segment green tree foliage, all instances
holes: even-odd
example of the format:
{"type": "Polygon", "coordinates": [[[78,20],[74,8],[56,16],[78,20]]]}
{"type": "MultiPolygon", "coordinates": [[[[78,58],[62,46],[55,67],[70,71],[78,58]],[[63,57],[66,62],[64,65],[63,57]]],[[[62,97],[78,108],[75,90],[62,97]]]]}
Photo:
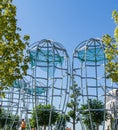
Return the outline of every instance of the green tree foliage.
{"type": "Polygon", "coordinates": [[[17,130],[19,125],[19,116],[18,115],[14,115],[10,113],[7,113],[7,111],[3,109],[1,109],[0,114],[0,129],[2,129],[6,128],[6,130],[10,130],[8,129],[12,128],[12,130],[17,130]]]}
{"type": "Polygon", "coordinates": [[[56,130],[57,128],[61,130],[65,130],[66,124],[66,123],[70,121],[70,119],[68,115],[64,114],[58,114],[57,122],[57,126],[56,130]]]}
{"type": "Polygon", "coordinates": [[[0,0],[0,90],[2,90],[6,88],[8,86],[12,85],[12,82],[17,79],[20,78],[22,78],[23,75],[26,75],[26,72],[28,68],[27,61],[28,63],[28,57],[24,56],[24,51],[26,48],[28,44],[29,35],[25,35],[23,39],[21,37],[19,33],[18,32],[22,30],[18,27],[17,26],[16,11],[16,7],[17,6],[13,5],[12,0],[0,0]]]}
{"type": "MultiPolygon", "coordinates": [[[[94,130],[99,130],[99,125],[101,125],[104,120],[104,112],[105,112],[104,109],[104,105],[102,101],[95,99],[89,99],[86,104],[82,104],[80,108],[80,109],[82,116],[83,123],[86,125],[87,130],[91,130],[92,129],[91,127],[91,123],[92,121],[92,123],[94,130]],[[91,120],[90,119],[90,114],[91,116],[91,120]],[[90,110],[89,112],[89,108],[90,106],[90,110]]],[[[105,121],[106,119],[107,121],[108,117],[109,117],[107,113],[105,113],[105,121]]]]}
{"type": "Polygon", "coordinates": [[[71,120],[70,123],[74,124],[73,125],[73,130],[75,130],[75,126],[79,120],[78,116],[78,112],[79,108],[78,110],[79,100],[80,92],[80,88],[78,88],[78,86],[75,81],[74,82],[73,86],[70,87],[70,89],[72,93],[70,96],[70,101],[67,105],[67,106],[70,110],[68,112],[68,116],[69,116],[71,120]]]}
{"type": "Polygon", "coordinates": [[[105,44],[106,48],[105,49],[106,59],[107,57],[108,61],[106,65],[106,67],[107,77],[112,79],[113,82],[118,82],[118,13],[115,9],[112,13],[112,18],[113,18],[116,25],[115,29],[114,30],[114,38],[113,38],[109,35],[108,34],[104,35],[102,39],[104,44],[105,44]]]}
{"type": "Polygon", "coordinates": [[[55,107],[53,107],[50,105],[43,105],[39,104],[41,105],[36,106],[33,111],[32,114],[32,116],[30,120],[31,127],[37,127],[37,121],[39,126],[43,126],[44,128],[44,130],[46,130],[46,126],[50,125],[49,124],[50,112],[51,110],[51,123],[53,126],[56,122],[58,117],[58,113],[56,112],[55,107]]]}

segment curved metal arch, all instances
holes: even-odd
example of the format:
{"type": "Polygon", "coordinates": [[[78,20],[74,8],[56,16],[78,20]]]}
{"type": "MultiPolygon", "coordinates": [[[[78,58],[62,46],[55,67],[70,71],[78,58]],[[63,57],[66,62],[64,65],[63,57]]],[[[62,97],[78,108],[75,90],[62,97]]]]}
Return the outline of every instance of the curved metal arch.
{"type": "MultiPolygon", "coordinates": [[[[78,84],[81,89],[80,88],[81,93],[80,98],[80,104],[79,108],[81,108],[82,103],[83,105],[87,104],[88,105],[88,109],[90,122],[91,130],[94,130],[93,126],[94,126],[92,119],[91,113],[92,109],[90,106],[89,102],[86,102],[90,99],[92,99],[101,100],[104,104],[104,113],[107,111],[106,106],[106,94],[108,90],[109,92],[109,86],[111,89],[111,81],[106,79],[105,66],[107,62],[104,51],[105,47],[101,39],[97,39],[91,38],[88,40],[84,41],[77,45],[77,46],[74,51],[73,55],[72,68],[72,76],[73,78],[78,84]]],[[[82,129],[85,130],[86,128],[83,122],[82,116],[80,111],[79,116],[81,120],[82,129]]],[[[104,130],[106,129],[105,114],[104,115],[104,121],[103,125],[99,126],[104,130]]],[[[94,110],[97,111],[97,110],[98,109],[94,110]]]]}
{"type": "MultiPolygon", "coordinates": [[[[30,46],[28,51],[30,56],[32,55],[31,60],[31,61],[34,60],[34,64],[35,65],[31,66],[32,74],[32,80],[34,87],[34,89],[37,89],[36,82],[40,82],[44,84],[46,91],[45,89],[44,98],[44,103],[41,103],[46,105],[50,104],[52,107],[55,106],[57,112],[61,114],[64,114],[66,111],[67,107],[66,105],[68,101],[69,96],[70,70],[70,63],[68,54],[65,48],[59,43],[51,40],[43,39],[43,40],[36,42],[30,46]],[[33,56],[32,54],[33,52],[33,56]]],[[[36,95],[34,95],[35,99],[34,103],[35,101],[34,107],[38,105],[40,96],[36,95]]],[[[53,111],[49,110],[50,112],[49,122],[48,129],[51,129],[51,112],[53,111]]],[[[38,123],[38,117],[36,114],[37,120],[38,123]]],[[[58,127],[58,123],[57,125],[54,127],[58,127]]],[[[39,127],[38,125],[37,123],[37,127],[39,127]]],[[[60,129],[59,127],[58,129],[60,129]]]]}
{"type": "Polygon", "coordinates": [[[43,39],[40,41],[38,41],[30,45],[28,50],[35,48],[35,47],[40,49],[41,47],[42,46],[46,44],[51,44],[49,45],[55,48],[57,48],[64,51],[66,53],[67,57],[69,57],[67,52],[63,45],[61,43],[53,41],[54,40],[47,39],[43,39]]]}
{"type": "MultiPolygon", "coordinates": [[[[6,99],[0,99],[1,104],[5,109],[7,111],[12,114],[19,115],[18,123],[18,125],[23,117],[28,125],[28,129],[31,129],[30,122],[29,120],[31,117],[32,110],[39,104],[49,104],[53,107],[54,105],[56,109],[56,112],[61,114],[65,114],[67,107],[66,105],[68,101],[69,96],[70,76],[70,63],[68,54],[65,48],[59,43],[51,40],[47,40],[45,39],[40,41],[39,41],[31,45],[28,50],[28,54],[35,50],[36,51],[36,55],[35,56],[34,61],[39,63],[40,62],[42,64],[37,64],[37,63],[33,66],[29,67],[28,74],[22,79],[20,79],[14,82],[13,86],[8,89],[10,90],[5,90],[6,95],[6,99]],[[37,59],[41,57],[43,59],[37,59]]],[[[50,109],[50,113],[49,124],[46,128],[51,129],[51,110],[53,109],[50,109]]],[[[16,122],[16,121],[15,117],[11,126],[10,125],[10,130],[12,130],[14,122],[16,122]]],[[[38,124],[38,117],[36,114],[37,125],[37,129],[41,128],[38,124]]],[[[55,128],[60,129],[58,124],[56,124],[55,128]]],[[[7,121],[4,129],[6,130],[7,128],[7,121]]],[[[60,124],[62,120],[63,119],[60,119],[60,124]]],[[[17,126],[17,130],[18,128],[20,126],[17,126]]]]}

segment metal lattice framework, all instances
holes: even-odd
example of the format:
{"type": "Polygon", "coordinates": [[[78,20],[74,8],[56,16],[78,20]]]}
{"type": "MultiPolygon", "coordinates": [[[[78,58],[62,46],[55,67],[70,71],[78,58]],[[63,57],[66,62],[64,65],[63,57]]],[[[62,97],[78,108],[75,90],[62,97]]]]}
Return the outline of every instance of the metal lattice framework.
{"type": "MultiPolygon", "coordinates": [[[[69,79],[70,69],[69,58],[67,53],[65,49],[60,43],[54,42],[50,40],[45,40],[45,39],[35,43],[29,48],[29,52],[31,60],[32,72],[33,86],[35,86],[36,87],[32,88],[36,90],[34,94],[36,99],[35,100],[35,106],[40,103],[45,104],[45,105],[50,104],[51,106],[55,106],[57,112],[60,113],[64,114],[66,110],[66,105],[68,100],[69,90],[69,79]],[[39,86],[38,87],[38,83],[42,83],[43,85],[39,86]]],[[[51,111],[50,109],[49,125],[48,129],[51,129],[51,111]]],[[[37,119],[38,121],[38,116],[37,119]]]]}
{"type": "MultiPolygon", "coordinates": [[[[69,58],[66,49],[59,43],[49,40],[44,39],[44,40],[39,41],[31,45],[28,50],[28,53],[30,57],[30,63],[28,73],[28,75],[22,79],[21,79],[14,81],[13,85],[14,86],[7,90],[5,90],[6,95],[5,99],[0,99],[1,104],[1,108],[4,108],[6,112],[7,110],[8,116],[7,118],[6,116],[6,125],[4,126],[5,130],[7,130],[7,125],[8,125],[7,121],[10,117],[9,114],[11,113],[15,115],[19,115],[19,117],[17,120],[17,125],[19,121],[24,118],[26,122],[28,130],[31,129],[30,120],[32,111],[35,110],[36,106],[40,104],[45,105],[51,104],[51,108],[48,111],[50,112],[48,125],[46,129],[51,130],[52,128],[51,122],[52,118],[52,110],[53,106],[55,107],[55,111],[59,114],[65,114],[67,107],[66,105],[68,101],[69,96],[70,68],[69,58]]],[[[38,125],[38,121],[40,117],[36,114],[36,129],[38,130],[42,127],[38,125]]],[[[60,118],[59,125],[53,126],[57,129],[60,129],[61,123],[63,119],[60,118]]],[[[13,130],[14,122],[16,122],[16,118],[15,117],[13,121],[12,119],[12,124],[9,129],[13,130]]],[[[20,126],[15,126],[17,127],[16,130],[20,126]]]]}
{"type": "Polygon", "coordinates": [[[27,116],[28,110],[27,112],[28,105],[28,101],[25,101],[29,99],[26,99],[26,95],[25,88],[29,87],[28,86],[27,81],[24,77],[24,79],[21,79],[14,81],[13,86],[9,87],[9,89],[5,90],[4,89],[5,97],[6,98],[0,98],[1,107],[0,109],[1,111],[0,116],[1,114],[0,119],[0,121],[2,125],[0,125],[0,129],[2,126],[2,130],[4,128],[6,130],[17,130],[19,128],[20,124],[22,118],[26,118],[27,116]]]}
{"type": "Polygon", "coordinates": [[[21,122],[21,119],[25,119],[27,126],[27,130],[31,130],[31,126],[30,119],[32,115],[32,111],[35,111],[36,125],[36,129],[39,130],[43,127],[38,124],[40,118],[37,113],[36,106],[40,104],[45,105],[51,104],[51,108],[47,110],[43,109],[45,113],[45,110],[49,112],[48,124],[46,130],[56,129],[57,130],[61,130],[63,127],[62,123],[63,119],[61,118],[55,126],[52,126],[51,119],[52,121],[52,111],[54,106],[57,113],[64,115],[67,108],[67,104],[69,97],[70,76],[72,76],[72,86],[74,79],[80,88],[81,95],[80,96],[80,100],[79,109],[82,105],[86,105],[87,107],[85,111],[80,110],[78,115],[80,120],[81,125],[81,129],[84,130],[88,129],[92,130],[96,129],[95,122],[93,119],[93,113],[103,112],[103,120],[99,127],[102,130],[113,130],[118,129],[117,124],[117,109],[118,109],[117,105],[118,89],[117,85],[112,83],[111,80],[106,78],[105,67],[107,60],[105,57],[104,51],[105,47],[101,40],[92,38],[79,44],[75,49],[73,54],[72,65],[72,75],[70,72],[70,64],[68,55],[66,49],[59,43],[55,42],[51,40],[47,40],[45,39],[37,42],[31,45],[28,50],[28,54],[30,58],[30,62],[27,76],[22,79],[16,80],[11,87],[6,90],[4,90],[5,94],[5,98],[0,98],[0,128],[4,128],[4,130],[17,130],[21,122]],[[103,101],[103,108],[95,108],[91,107],[90,101],[94,99],[97,101],[103,101]],[[89,114],[87,116],[89,124],[89,128],[87,128],[83,119],[82,111],[89,114]],[[110,114],[110,118],[106,121],[106,113],[110,114]]]}
{"type": "MultiPolygon", "coordinates": [[[[105,121],[106,116],[105,115],[106,112],[110,113],[110,115],[113,115],[113,112],[116,116],[117,114],[116,112],[115,114],[116,104],[116,99],[114,102],[114,100],[116,97],[115,91],[114,93],[111,93],[111,91],[117,90],[117,86],[110,83],[112,82],[106,78],[105,67],[106,62],[107,64],[107,58],[106,60],[104,51],[105,47],[101,40],[99,39],[95,39],[91,38],[91,39],[85,41],[79,44],[75,49],[73,54],[72,71],[72,75],[74,78],[74,79],[78,84],[80,88],[81,93],[80,98],[80,106],[79,104],[80,111],[78,116],[79,116],[82,128],[81,126],[81,128],[82,130],[86,130],[87,128],[84,121],[82,113],[81,108],[82,105],[86,106],[86,112],[88,112],[88,116],[86,116],[86,118],[89,123],[89,128],[90,130],[94,130],[96,126],[95,125],[93,120],[94,120],[92,115],[94,111],[94,113],[103,112],[104,118],[103,116],[103,121],[100,125],[100,127],[102,130],[106,130],[109,126],[109,128],[111,130],[110,127],[115,128],[116,123],[114,120],[112,127],[109,120],[105,121]],[[104,105],[104,106],[102,109],[91,106],[91,102],[89,102],[95,99],[97,101],[102,101],[104,105]],[[111,98],[111,100],[107,99],[110,98],[111,98]],[[111,108],[112,106],[112,110],[111,108]]],[[[98,113],[98,118],[100,118],[99,115],[98,113]]]]}

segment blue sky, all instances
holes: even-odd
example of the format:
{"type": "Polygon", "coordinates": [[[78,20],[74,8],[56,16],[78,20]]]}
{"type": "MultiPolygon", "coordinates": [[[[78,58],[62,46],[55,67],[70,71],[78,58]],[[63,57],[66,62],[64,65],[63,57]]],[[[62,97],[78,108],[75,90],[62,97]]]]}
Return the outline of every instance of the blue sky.
{"type": "Polygon", "coordinates": [[[17,14],[18,24],[22,29],[22,34],[29,34],[31,38],[30,41],[31,44],[37,41],[44,39],[51,39],[55,41],[60,42],[67,50],[71,58],[71,56],[75,47],[81,42],[90,38],[101,38],[104,34],[109,33],[107,34],[113,35],[113,33],[115,25],[113,20],[111,17],[112,12],[114,9],[118,10],[118,1],[116,0],[14,0],[14,2],[17,8],[17,14]]]}

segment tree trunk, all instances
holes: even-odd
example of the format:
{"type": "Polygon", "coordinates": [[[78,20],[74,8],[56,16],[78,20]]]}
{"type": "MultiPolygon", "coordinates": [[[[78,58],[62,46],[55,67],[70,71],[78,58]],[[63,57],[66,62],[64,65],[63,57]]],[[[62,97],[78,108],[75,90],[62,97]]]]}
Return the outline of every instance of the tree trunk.
{"type": "Polygon", "coordinates": [[[75,130],[75,120],[73,120],[73,130],[75,130]]]}
{"type": "Polygon", "coordinates": [[[99,130],[99,124],[96,124],[96,130],[99,130]]]}
{"type": "Polygon", "coordinates": [[[46,130],[46,125],[44,125],[44,130],[46,130]]]}

